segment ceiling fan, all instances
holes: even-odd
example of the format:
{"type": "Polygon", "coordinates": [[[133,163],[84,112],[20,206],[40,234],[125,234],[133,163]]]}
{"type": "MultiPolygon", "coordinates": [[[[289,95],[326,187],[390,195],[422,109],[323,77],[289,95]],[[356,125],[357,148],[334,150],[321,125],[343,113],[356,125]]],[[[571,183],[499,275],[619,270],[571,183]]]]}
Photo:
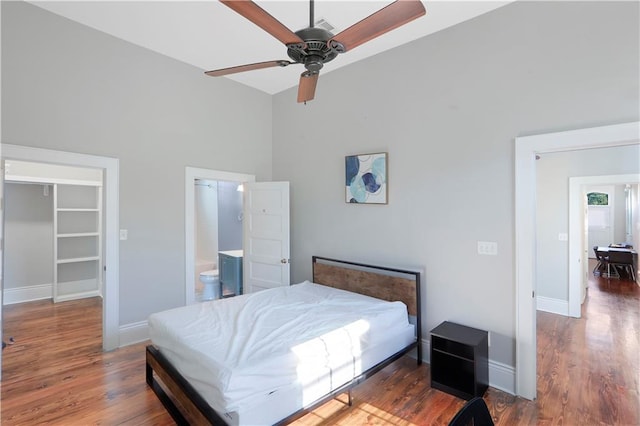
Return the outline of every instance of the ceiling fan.
{"type": "Polygon", "coordinates": [[[339,33],[335,35],[323,28],[314,27],[314,0],[310,0],[310,27],[293,32],[251,0],[219,0],[224,4],[255,24],[286,45],[288,55],[292,60],[278,60],[261,62],[204,72],[210,76],[222,76],[247,71],[275,67],[283,67],[293,64],[303,64],[306,69],[301,75],[299,84],[297,102],[306,102],[314,99],[319,73],[324,64],[332,60],[339,54],[351,50],[360,45],[407,23],[425,14],[425,8],[420,0],[397,0],[339,33]]]}

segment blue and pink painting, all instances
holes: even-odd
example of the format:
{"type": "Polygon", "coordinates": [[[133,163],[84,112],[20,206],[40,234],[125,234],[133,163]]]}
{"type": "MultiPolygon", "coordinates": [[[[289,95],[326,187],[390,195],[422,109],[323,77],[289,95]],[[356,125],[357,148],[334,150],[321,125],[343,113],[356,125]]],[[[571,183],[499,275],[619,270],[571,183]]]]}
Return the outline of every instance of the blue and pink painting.
{"type": "Polygon", "coordinates": [[[351,203],[374,204],[387,204],[387,153],[374,153],[349,156],[345,156],[346,196],[346,202],[351,203]]]}

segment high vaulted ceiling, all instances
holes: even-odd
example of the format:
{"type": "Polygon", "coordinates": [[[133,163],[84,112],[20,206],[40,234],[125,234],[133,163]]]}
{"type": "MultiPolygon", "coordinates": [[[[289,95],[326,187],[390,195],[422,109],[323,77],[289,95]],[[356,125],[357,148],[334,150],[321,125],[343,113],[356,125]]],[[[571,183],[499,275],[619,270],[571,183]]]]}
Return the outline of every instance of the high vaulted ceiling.
{"type": "MultiPolygon", "coordinates": [[[[273,37],[232,10],[215,0],[203,1],[56,1],[50,0],[29,2],[52,12],[132,43],[192,65],[204,71],[264,61],[287,59],[286,47],[273,37]]],[[[510,2],[440,0],[423,2],[428,13],[422,17],[339,56],[323,68],[321,74],[328,72],[467,20],[502,6],[510,2]]],[[[337,33],[387,5],[391,1],[339,1],[315,0],[315,23],[322,19],[335,28],[332,32],[337,33]]],[[[228,78],[271,94],[297,86],[300,73],[305,70],[300,64],[283,68],[273,68],[246,72],[218,78],[228,78]]],[[[305,0],[275,1],[264,0],[255,2],[294,32],[309,26],[309,2],[305,0]]]]}

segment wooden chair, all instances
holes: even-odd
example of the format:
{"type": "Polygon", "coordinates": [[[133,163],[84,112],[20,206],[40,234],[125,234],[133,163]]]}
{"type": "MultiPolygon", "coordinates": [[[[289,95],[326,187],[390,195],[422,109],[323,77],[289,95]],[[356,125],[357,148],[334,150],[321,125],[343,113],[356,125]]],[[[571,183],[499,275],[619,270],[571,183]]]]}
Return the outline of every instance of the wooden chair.
{"type": "Polygon", "coordinates": [[[483,398],[479,397],[475,397],[467,402],[452,419],[449,423],[449,426],[494,426],[494,423],[488,408],[483,398]]]}

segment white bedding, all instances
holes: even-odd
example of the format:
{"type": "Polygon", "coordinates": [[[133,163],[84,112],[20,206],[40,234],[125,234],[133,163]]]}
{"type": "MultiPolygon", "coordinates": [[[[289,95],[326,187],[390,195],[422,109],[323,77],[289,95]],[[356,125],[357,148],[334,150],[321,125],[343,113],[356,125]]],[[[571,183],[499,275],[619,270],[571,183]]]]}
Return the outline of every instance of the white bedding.
{"type": "MultiPolygon", "coordinates": [[[[400,302],[388,302],[307,282],[300,284],[183,307],[151,315],[149,321],[150,339],[214,409],[220,413],[254,413],[256,408],[280,393],[289,395],[286,405],[297,405],[277,414],[281,418],[345,383],[362,372],[414,341],[414,327],[408,322],[406,306],[400,302]]],[[[229,414],[234,419],[233,423],[244,423],[241,416],[229,414]]]]}

